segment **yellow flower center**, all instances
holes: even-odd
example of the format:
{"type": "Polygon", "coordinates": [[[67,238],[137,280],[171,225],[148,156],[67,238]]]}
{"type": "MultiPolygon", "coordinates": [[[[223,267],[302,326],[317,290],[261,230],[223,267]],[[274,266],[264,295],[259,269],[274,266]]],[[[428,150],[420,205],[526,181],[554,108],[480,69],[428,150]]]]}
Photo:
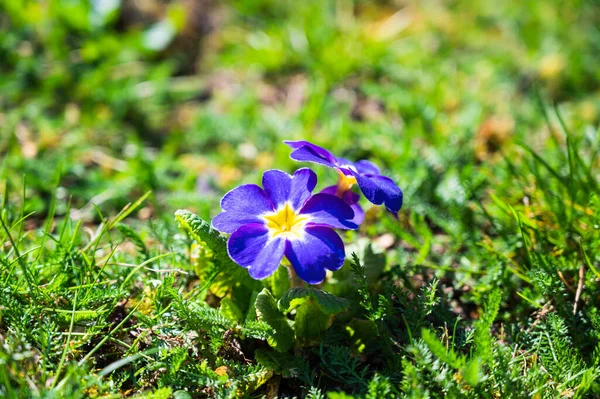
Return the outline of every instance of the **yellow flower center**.
{"type": "Polygon", "coordinates": [[[338,173],[339,177],[337,185],[336,196],[342,198],[345,193],[352,188],[353,185],[357,183],[357,181],[355,177],[351,175],[346,175],[338,170],[338,173]]]}
{"type": "Polygon", "coordinates": [[[280,235],[289,236],[293,236],[296,238],[300,238],[304,227],[309,219],[307,216],[297,214],[287,202],[284,207],[272,213],[267,214],[262,217],[266,220],[266,225],[270,231],[270,234],[274,237],[280,235]]]}

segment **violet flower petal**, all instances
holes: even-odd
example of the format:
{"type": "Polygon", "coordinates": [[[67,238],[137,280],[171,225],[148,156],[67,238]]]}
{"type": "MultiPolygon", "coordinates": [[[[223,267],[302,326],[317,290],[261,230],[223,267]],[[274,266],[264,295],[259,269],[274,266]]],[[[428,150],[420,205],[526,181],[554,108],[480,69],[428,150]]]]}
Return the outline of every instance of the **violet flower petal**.
{"type": "Polygon", "coordinates": [[[284,140],[283,142],[291,148],[295,150],[305,146],[310,148],[316,153],[329,161],[334,162],[337,158],[328,150],[324,148],[307,141],[302,140],[296,141],[284,140]]]}
{"type": "Polygon", "coordinates": [[[244,184],[226,193],[221,202],[222,211],[234,211],[242,213],[246,213],[252,215],[258,215],[265,212],[270,212],[274,210],[273,205],[264,190],[257,185],[253,184],[244,184]]]}
{"type": "Polygon", "coordinates": [[[381,175],[381,172],[378,166],[374,163],[370,161],[366,160],[361,160],[357,162],[354,165],[359,174],[381,175]]]}
{"type": "MultiPolygon", "coordinates": [[[[342,199],[351,207],[354,212],[354,218],[350,221],[358,225],[362,224],[364,220],[365,216],[365,212],[359,203],[360,195],[348,189],[344,194],[342,199]]],[[[329,186],[320,191],[320,193],[325,194],[336,195],[337,191],[337,185],[332,185],[334,186],[329,186]]]]}
{"type": "Polygon", "coordinates": [[[329,228],[321,226],[312,226],[306,228],[305,234],[302,239],[294,240],[288,240],[286,245],[285,254],[293,267],[297,275],[303,280],[310,284],[318,284],[324,280],[326,273],[326,269],[334,271],[342,267],[345,257],[345,253],[343,241],[336,232],[329,228]]]}
{"type": "Polygon", "coordinates": [[[282,238],[270,238],[268,229],[262,224],[248,224],[241,227],[232,234],[228,241],[228,252],[230,257],[238,264],[243,267],[248,269],[250,276],[255,279],[263,279],[273,274],[280,264],[284,254],[286,240],[282,238]]]}
{"type": "MultiPolygon", "coordinates": [[[[342,200],[343,199],[348,205],[352,205],[358,202],[360,198],[360,195],[350,190],[349,190],[344,193],[342,200]]],[[[325,188],[320,191],[321,194],[328,194],[336,196],[337,190],[337,185],[332,185],[334,186],[329,186],[325,188]]]]}
{"type": "Polygon", "coordinates": [[[264,189],[270,199],[274,205],[276,209],[281,207],[288,201],[294,210],[300,209],[309,198],[317,183],[317,176],[313,171],[307,168],[303,168],[296,171],[293,176],[279,170],[269,170],[263,173],[263,178],[262,180],[264,189]]]}
{"type": "Polygon", "coordinates": [[[353,230],[359,228],[356,224],[350,221],[354,218],[354,213],[351,207],[341,199],[333,195],[319,193],[311,197],[306,203],[300,211],[301,214],[310,216],[310,225],[320,225],[329,226],[334,228],[347,229],[353,230]]]}
{"type": "Polygon", "coordinates": [[[303,161],[321,164],[332,168],[336,168],[338,161],[336,157],[329,151],[323,148],[306,141],[284,141],[284,143],[291,147],[294,151],[290,155],[291,158],[298,161],[303,161]]]}
{"type": "Polygon", "coordinates": [[[367,199],[374,204],[379,205],[384,204],[389,211],[395,214],[399,211],[402,206],[403,198],[402,190],[389,178],[384,176],[372,176],[355,173],[354,175],[361,190],[367,199]]]}
{"type": "Polygon", "coordinates": [[[336,166],[341,169],[352,170],[354,167],[355,169],[355,164],[351,161],[345,158],[339,157],[335,157],[337,161],[336,166]]]}
{"type": "Polygon", "coordinates": [[[232,233],[244,224],[253,223],[262,223],[262,219],[258,216],[266,212],[271,212],[274,210],[273,205],[262,188],[253,184],[247,184],[238,187],[226,193],[221,202],[222,212],[214,217],[211,225],[216,229],[225,233],[232,233]]]}
{"type": "Polygon", "coordinates": [[[212,220],[212,226],[216,229],[221,232],[230,234],[232,233],[242,226],[247,224],[256,223],[260,224],[264,222],[262,218],[256,215],[248,215],[250,214],[234,211],[228,211],[226,212],[222,212],[216,215],[212,220]]]}
{"type": "Polygon", "coordinates": [[[365,212],[358,202],[350,206],[353,210],[355,217],[350,221],[358,225],[362,224],[365,218],[365,212]]]}

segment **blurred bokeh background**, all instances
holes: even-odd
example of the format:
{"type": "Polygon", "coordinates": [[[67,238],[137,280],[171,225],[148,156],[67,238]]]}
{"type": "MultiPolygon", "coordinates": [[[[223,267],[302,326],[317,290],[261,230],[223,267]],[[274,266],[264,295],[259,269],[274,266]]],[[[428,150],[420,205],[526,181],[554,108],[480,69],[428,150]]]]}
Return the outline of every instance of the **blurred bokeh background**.
{"type": "MultiPolygon", "coordinates": [[[[0,228],[0,393],[39,397],[120,396],[163,387],[162,398],[183,387],[199,397],[240,397],[236,383],[254,381],[244,388],[258,397],[264,393],[299,396],[341,389],[362,394],[372,384],[397,388],[410,397],[587,397],[599,393],[600,279],[600,0],[0,0],[0,228]],[[343,232],[348,256],[356,252],[356,262],[337,271],[318,287],[353,304],[328,330],[329,311],[314,319],[317,333],[295,341],[294,354],[273,360],[260,353],[291,319],[276,311],[277,327],[267,335],[247,335],[240,328],[258,320],[257,294],[266,286],[279,299],[289,286],[286,270],[258,283],[226,259],[223,241],[197,246],[178,226],[173,212],[187,208],[207,221],[218,212],[222,194],[241,183],[258,183],[264,169],[277,168],[290,172],[303,165],[292,161],[282,140],[309,140],[351,160],[371,159],[404,190],[404,206],[397,219],[362,200],[368,216],[357,232],[343,232]],[[291,378],[295,363],[276,360],[291,357],[304,366],[291,378]],[[223,363],[235,369],[230,380],[223,363]],[[220,386],[229,396],[213,395],[220,386]]],[[[335,183],[335,172],[314,164],[321,188],[335,183]]],[[[296,312],[295,327],[314,314],[296,312]]]]}
{"type": "MultiPolygon", "coordinates": [[[[330,0],[284,1],[262,0],[0,0],[0,184],[7,203],[20,206],[25,182],[28,211],[37,211],[30,223],[42,219],[56,193],[57,215],[63,214],[71,200],[72,216],[87,221],[98,221],[97,209],[111,215],[149,190],[153,191],[151,203],[138,216],[144,220],[184,206],[208,217],[216,214],[218,197],[238,183],[257,181],[264,168],[295,169],[283,139],[307,139],[352,159],[369,158],[378,163],[405,189],[406,211],[449,220],[465,217],[464,205],[510,184],[503,158],[517,159],[523,151],[514,143],[525,143],[542,153],[552,136],[540,104],[559,106],[568,125],[581,137],[596,132],[600,99],[600,8],[597,0],[551,1],[330,0]]],[[[322,178],[335,179],[326,171],[318,170],[322,178]]]]}

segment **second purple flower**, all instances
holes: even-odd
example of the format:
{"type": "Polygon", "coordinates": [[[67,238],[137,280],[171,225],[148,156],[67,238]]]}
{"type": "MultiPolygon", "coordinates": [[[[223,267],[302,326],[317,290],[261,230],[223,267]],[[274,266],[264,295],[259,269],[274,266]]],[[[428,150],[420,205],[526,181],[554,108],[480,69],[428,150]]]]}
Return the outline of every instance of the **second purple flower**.
{"type": "Polygon", "coordinates": [[[306,141],[284,141],[293,151],[290,156],[293,160],[317,163],[337,170],[339,178],[336,186],[328,187],[321,192],[336,195],[351,205],[355,213],[354,223],[361,224],[364,218],[364,212],[358,203],[359,196],[351,191],[352,185],[357,184],[364,195],[371,203],[378,205],[383,204],[395,216],[402,207],[403,199],[403,192],[389,177],[381,175],[380,169],[373,162],[366,160],[355,162],[336,156],[326,149],[306,141]]]}

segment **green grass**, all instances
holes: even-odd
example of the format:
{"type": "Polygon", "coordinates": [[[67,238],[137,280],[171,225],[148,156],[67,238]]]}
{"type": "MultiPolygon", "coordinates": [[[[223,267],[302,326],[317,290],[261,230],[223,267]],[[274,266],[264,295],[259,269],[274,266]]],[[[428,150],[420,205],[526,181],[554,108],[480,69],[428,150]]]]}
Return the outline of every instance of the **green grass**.
{"type": "MultiPolygon", "coordinates": [[[[409,398],[600,397],[600,218],[599,213],[600,13],[597,1],[312,1],[233,0],[225,3],[207,1],[202,9],[184,1],[152,2],[154,12],[145,14],[128,0],[107,14],[83,1],[0,0],[0,397],[149,397],[409,398]],[[350,159],[369,158],[404,189],[405,204],[397,220],[373,206],[360,230],[343,234],[349,254],[347,264],[318,287],[297,286],[283,266],[267,280],[256,281],[226,256],[224,237],[208,227],[223,194],[240,183],[258,183],[265,168],[296,169],[283,139],[308,139],[350,159]],[[165,47],[151,32],[165,37],[165,47]]],[[[336,181],[330,171],[315,166],[321,188],[336,181]]]]}

